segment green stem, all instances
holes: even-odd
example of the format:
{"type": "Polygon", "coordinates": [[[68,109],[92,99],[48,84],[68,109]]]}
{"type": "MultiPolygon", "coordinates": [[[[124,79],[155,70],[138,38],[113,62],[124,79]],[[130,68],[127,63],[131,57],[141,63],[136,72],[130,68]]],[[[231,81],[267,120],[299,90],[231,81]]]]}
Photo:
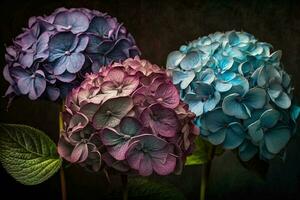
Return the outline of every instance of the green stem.
{"type": "MultiPolygon", "coordinates": [[[[60,170],[60,175],[61,191],[61,199],[63,200],[67,200],[67,195],[66,184],[65,175],[63,167],[61,167],[60,170]]],[[[62,107],[59,113],[59,134],[63,129],[63,122],[62,113],[64,109],[63,104],[64,106],[64,102],[62,102],[62,107]]]]}
{"type": "Polygon", "coordinates": [[[210,170],[211,172],[212,161],[214,157],[215,153],[215,147],[212,147],[211,151],[209,152],[208,159],[209,157],[208,162],[202,165],[201,173],[201,177],[200,194],[200,200],[206,200],[207,193],[207,189],[209,178],[210,170]]]}
{"type": "Polygon", "coordinates": [[[123,174],[121,175],[122,187],[123,200],[128,200],[128,176],[123,174]]]}
{"type": "Polygon", "coordinates": [[[64,170],[62,166],[60,169],[60,176],[61,186],[61,190],[62,200],[67,200],[67,196],[66,183],[65,179],[64,170]]]}

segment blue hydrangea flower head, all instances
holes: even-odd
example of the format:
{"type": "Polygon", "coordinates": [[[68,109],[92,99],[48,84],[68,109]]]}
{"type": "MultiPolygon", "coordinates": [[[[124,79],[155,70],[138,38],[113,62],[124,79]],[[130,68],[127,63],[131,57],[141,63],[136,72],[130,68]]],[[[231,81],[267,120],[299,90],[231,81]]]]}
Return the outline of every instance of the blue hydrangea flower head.
{"type": "Polygon", "coordinates": [[[191,111],[195,113],[197,117],[195,123],[200,129],[202,137],[214,145],[221,145],[226,149],[238,149],[240,158],[245,161],[249,160],[257,154],[263,159],[271,159],[276,155],[284,152],[285,147],[296,131],[296,121],[300,113],[300,109],[293,101],[291,78],[283,69],[281,61],[281,51],[272,51],[272,45],[259,41],[252,35],[245,32],[230,31],[223,33],[219,32],[202,37],[181,46],[179,50],[171,52],[168,56],[166,66],[172,74],[174,83],[180,92],[181,98],[188,104],[191,111]]]}
{"type": "Polygon", "coordinates": [[[11,46],[7,47],[5,58],[7,63],[3,72],[5,78],[10,84],[5,96],[13,97],[17,95],[26,95],[32,100],[45,97],[53,101],[65,96],[71,88],[78,85],[82,81],[85,74],[91,72],[98,72],[101,67],[110,64],[115,61],[119,62],[124,60],[129,57],[133,58],[141,54],[132,36],[121,23],[118,23],[116,19],[104,13],[98,11],[81,8],[74,8],[70,9],[60,8],[48,16],[31,17],[28,22],[28,28],[25,28],[23,33],[17,36],[11,46]]]}

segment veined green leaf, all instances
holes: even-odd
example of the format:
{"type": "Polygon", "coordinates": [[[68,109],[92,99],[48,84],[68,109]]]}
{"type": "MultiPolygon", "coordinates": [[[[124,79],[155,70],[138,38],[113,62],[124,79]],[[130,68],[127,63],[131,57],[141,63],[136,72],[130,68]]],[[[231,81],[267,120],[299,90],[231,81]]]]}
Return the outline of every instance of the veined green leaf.
{"type": "Polygon", "coordinates": [[[46,180],[52,176],[61,166],[62,160],[57,153],[56,146],[54,142],[43,132],[39,130],[25,125],[7,124],[0,124],[0,160],[2,164],[6,171],[18,181],[23,184],[28,185],[35,185],[40,183],[46,180]]]}

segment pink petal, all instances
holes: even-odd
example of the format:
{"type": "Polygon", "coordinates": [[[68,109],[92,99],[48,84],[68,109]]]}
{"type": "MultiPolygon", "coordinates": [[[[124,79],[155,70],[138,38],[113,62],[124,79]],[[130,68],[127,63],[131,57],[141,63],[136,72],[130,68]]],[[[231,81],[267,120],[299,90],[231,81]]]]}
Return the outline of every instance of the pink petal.
{"type": "Polygon", "coordinates": [[[70,120],[68,127],[68,132],[72,132],[71,133],[82,129],[87,125],[89,121],[87,117],[84,114],[80,113],[76,113],[75,116],[74,114],[70,120]]]}
{"type": "Polygon", "coordinates": [[[165,162],[161,162],[164,160],[153,158],[152,161],[152,165],[155,172],[160,175],[167,175],[173,172],[174,172],[176,165],[176,158],[174,156],[170,155],[169,154],[165,162]]]}
{"type": "Polygon", "coordinates": [[[151,106],[150,107],[150,108],[145,109],[141,114],[141,120],[146,127],[150,126],[154,134],[160,135],[166,137],[174,137],[179,129],[179,121],[176,114],[174,110],[167,108],[166,108],[159,104],[155,104],[151,106]]]}
{"type": "Polygon", "coordinates": [[[113,67],[115,68],[111,68],[107,75],[104,79],[106,81],[108,80],[113,82],[116,83],[122,83],[125,77],[125,72],[124,72],[125,70],[120,67],[113,67]]]}
{"type": "Polygon", "coordinates": [[[151,159],[148,155],[144,154],[143,158],[141,160],[139,168],[139,174],[142,176],[147,176],[151,175],[153,171],[152,166],[151,159]]]}
{"type": "Polygon", "coordinates": [[[177,107],[179,105],[180,99],[178,92],[175,86],[174,85],[169,83],[170,84],[162,84],[157,88],[155,98],[156,96],[156,99],[159,103],[168,108],[172,108],[173,109],[177,107]]]}
{"type": "Polygon", "coordinates": [[[74,147],[74,146],[69,143],[66,141],[64,136],[61,136],[58,143],[58,151],[59,155],[65,159],[66,160],[70,162],[71,162],[71,154],[74,147]]]}
{"type": "Polygon", "coordinates": [[[138,170],[140,165],[141,160],[143,157],[143,153],[139,152],[137,153],[130,155],[132,156],[127,157],[127,161],[131,168],[136,169],[134,170],[138,170]]]}
{"type": "Polygon", "coordinates": [[[117,87],[115,83],[112,81],[106,81],[102,83],[101,88],[102,93],[107,94],[111,94],[115,96],[117,95],[117,91],[116,87],[117,87]]]}
{"type": "Polygon", "coordinates": [[[100,106],[97,104],[92,103],[88,103],[84,105],[80,108],[80,112],[84,114],[89,120],[90,121],[91,121],[94,115],[99,108],[100,106]]]}
{"type": "Polygon", "coordinates": [[[115,146],[107,147],[108,152],[117,160],[124,160],[125,158],[125,156],[129,146],[129,141],[125,141],[127,142],[123,142],[116,145],[115,146]]]}
{"type": "Polygon", "coordinates": [[[79,144],[75,146],[74,150],[72,151],[71,158],[71,162],[73,163],[78,162],[78,163],[82,162],[86,160],[88,156],[88,148],[87,144],[83,143],[79,143],[79,144]]]}
{"type": "Polygon", "coordinates": [[[123,141],[123,139],[121,135],[113,129],[111,128],[106,128],[101,132],[100,136],[102,143],[107,146],[112,145],[114,145],[118,144],[123,141]]]}
{"type": "Polygon", "coordinates": [[[140,165],[141,159],[143,158],[144,154],[142,152],[134,150],[137,145],[141,145],[139,143],[139,141],[137,141],[135,142],[130,145],[126,154],[126,159],[130,167],[136,170],[138,170],[140,165]]]}
{"type": "Polygon", "coordinates": [[[122,91],[122,95],[126,96],[131,94],[134,90],[135,91],[139,84],[139,80],[137,76],[128,76],[124,79],[122,91]]]}
{"type": "Polygon", "coordinates": [[[151,112],[150,108],[146,108],[141,114],[140,117],[142,122],[145,127],[149,127],[150,125],[150,121],[152,121],[151,117],[150,116],[151,112]]]}

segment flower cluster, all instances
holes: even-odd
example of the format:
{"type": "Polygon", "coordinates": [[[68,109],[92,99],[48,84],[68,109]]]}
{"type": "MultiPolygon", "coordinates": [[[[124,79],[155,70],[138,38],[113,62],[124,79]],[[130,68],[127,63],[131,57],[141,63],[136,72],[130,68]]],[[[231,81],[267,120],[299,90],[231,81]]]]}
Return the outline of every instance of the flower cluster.
{"type": "Polygon", "coordinates": [[[133,57],[140,54],[133,38],[127,31],[122,24],[118,23],[116,19],[106,14],[97,11],[80,8],[67,9],[63,8],[59,8],[55,12],[48,16],[33,17],[29,19],[28,26],[23,33],[16,37],[12,46],[7,47],[6,60],[7,64],[4,70],[4,76],[10,85],[5,95],[12,97],[16,95],[26,95],[32,100],[42,97],[46,97],[53,101],[66,95],[69,90],[79,84],[84,74],[91,71],[97,72],[101,66],[109,64],[113,61],[122,61],[129,57],[133,57]]]}
{"type": "Polygon", "coordinates": [[[121,63],[116,63],[101,69],[99,73],[89,74],[79,87],[72,90],[66,101],[65,110],[63,118],[65,128],[61,135],[58,146],[59,154],[71,163],[77,163],[94,171],[100,170],[104,166],[124,173],[131,172],[137,172],[144,177],[154,173],[161,175],[166,175],[172,173],[180,172],[187,155],[191,153],[194,141],[198,133],[198,129],[193,124],[195,115],[189,111],[187,105],[181,101],[177,90],[164,70],[136,57],[134,59],[130,58],[121,63]]]}
{"type": "Polygon", "coordinates": [[[249,160],[258,152],[261,159],[270,159],[282,151],[295,131],[295,122],[299,113],[299,107],[292,105],[292,89],[290,76],[284,71],[280,62],[281,55],[281,51],[271,52],[272,45],[264,42],[260,42],[252,35],[245,32],[238,32],[232,31],[224,33],[219,32],[200,38],[180,47],[180,50],[171,52],[168,56],[167,63],[167,68],[173,73],[173,81],[179,88],[181,97],[189,106],[192,112],[196,114],[197,118],[195,122],[201,131],[201,135],[214,145],[221,145],[226,149],[239,149],[239,154],[242,160],[249,160]]]}

